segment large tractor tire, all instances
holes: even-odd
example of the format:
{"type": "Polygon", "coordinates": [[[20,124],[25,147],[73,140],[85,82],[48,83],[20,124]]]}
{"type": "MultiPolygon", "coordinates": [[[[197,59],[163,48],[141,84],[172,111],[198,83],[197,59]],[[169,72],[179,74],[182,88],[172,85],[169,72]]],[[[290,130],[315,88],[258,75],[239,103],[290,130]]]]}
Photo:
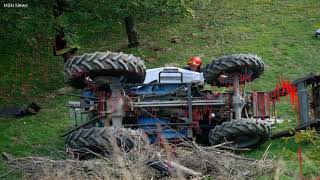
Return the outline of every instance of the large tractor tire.
{"type": "Polygon", "coordinates": [[[65,82],[75,87],[80,88],[85,87],[85,82],[84,80],[87,76],[93,79],[98,76],[113,76],[124,77],[123,82],[130,83],[141,83],[145,80],[146,68],[144,64],[144,61],[139,58],[132,55],[125,54],[121,52],[120,53],[108,52],[96,52],[90,54],[86,53],[80,56],[76,56],[71,59],[66,63],[64,71],[65,82]]]}
{"type": "Polygon", "coordinates": [[[102,127],[92,127],[87,129],[80,129],[72,133],[67,137],[66,142],[66,146],[67,150],[78,157],[83,158],[90,154],[90,151],[100,154],[104,156],[112,155],[112,154],[116,149],[114,148],[120,148],[122,152],[123,150],[127,151],[127,152],[136,148],[140,148],[149,143],[147,136],[142,131],[138,130],[134,130],[126,128],[102,127]]]}
{"type": "Polygon", "coordinates": [[[209,140],[211,145],[214,145],[222,143],[226,141],[232,141],[233,143],[229,145],[232,146],[236,148],[248,148],[255,147],[266,141],[270,135],[271,131],[270,127],[268,125],[260,123],[257,123],[253,121],[245,121],[241,120],[239,121],[228,121],[216,126],[215,128],[210,131],[209,136],[209,140]]]}
{"type": "Polygon", "coordinates": [[[252,81],[257,78],[263,73],[264,69],[264,63],[260,58],[255,55],[249,54],[233,54],[231,55],[224,56],[212,61],[212,63],[207,65],[203,70],[203,71],[205,78],[206,83],[219,87],[231,85],[233,84],[233,80],[227,78],[226,81],[220,82],[222,81],[218,78],[222,75],[231,76],[236,73],[240,74],[243,77],[245,77],[244,81],[239,82],[241,83],[248,82],[248,81],[252,81]]]}

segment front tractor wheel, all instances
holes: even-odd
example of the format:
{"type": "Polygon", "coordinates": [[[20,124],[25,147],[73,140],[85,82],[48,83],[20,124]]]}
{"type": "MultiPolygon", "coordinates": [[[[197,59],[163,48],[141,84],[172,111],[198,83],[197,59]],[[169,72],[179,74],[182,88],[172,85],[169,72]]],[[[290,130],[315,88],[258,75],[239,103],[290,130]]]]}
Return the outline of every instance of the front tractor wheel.
{"type": "Polygon", "coordinates": [[[213,145],[214,145],[222,143],[226,141],[228,141],[232,142],[230,145],[236,148],[248,148],[255,147],[261,144],[267,140],[271,132],[271,130],[269,126],[265,124],[261,123],[258,123],[254,121],[247,121],[242,120],[238,121],[231,121],[225,122],[220,125],[218,125],[213,129],[210,131],[209,136],[209,140],[212,146],[213,145]]]}

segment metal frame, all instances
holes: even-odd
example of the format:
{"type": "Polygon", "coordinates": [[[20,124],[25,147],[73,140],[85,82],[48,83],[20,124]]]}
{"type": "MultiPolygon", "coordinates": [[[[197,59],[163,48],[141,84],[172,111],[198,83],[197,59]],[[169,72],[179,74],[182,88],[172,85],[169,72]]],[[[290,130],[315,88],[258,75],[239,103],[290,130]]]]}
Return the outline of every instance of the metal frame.
{"type": "Polygon", "coordinates": [[[191,111],[192,113],[192,106],[218,106],[225,105],[226,101],[226,99],[216,100],[205,100],[207,99],[199,100],[193,100],[193,98],[192,97],[188,97],[187,100],[176,100],[168,101],[170,100],[164,101],[159,100],[155,101],[147,101],[137,102],[133,102],[134,107],[175,107],[187,106],[191,111]]]}

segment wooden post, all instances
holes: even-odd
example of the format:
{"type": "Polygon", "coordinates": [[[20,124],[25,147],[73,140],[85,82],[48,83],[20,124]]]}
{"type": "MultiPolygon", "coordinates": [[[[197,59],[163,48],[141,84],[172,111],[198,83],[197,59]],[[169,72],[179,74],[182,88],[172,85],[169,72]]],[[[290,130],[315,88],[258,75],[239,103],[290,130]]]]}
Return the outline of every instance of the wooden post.
{"type": "Polygon", "coordinates": [[[129,43],[128,47],[135,47],[139,45],[137,33],[134,22],[132,16],[128,16],[126,17],[125,18],[125,22],[126,30],[128,38],[128,41],[129,43]]]}

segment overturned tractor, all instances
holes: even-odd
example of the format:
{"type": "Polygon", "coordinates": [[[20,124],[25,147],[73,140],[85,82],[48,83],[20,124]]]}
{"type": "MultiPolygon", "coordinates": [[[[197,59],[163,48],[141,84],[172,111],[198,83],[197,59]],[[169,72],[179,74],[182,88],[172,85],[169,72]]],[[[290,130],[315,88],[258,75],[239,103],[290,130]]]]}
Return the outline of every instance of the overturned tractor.
{"type": "Polygon", "coordinates": [[[203,73],[193,72],[188,70],[172,67],[159,68],[146,70],[143,60],[135,56],[121,53],[105,52],[98,52],[74,57],[65,64],[65,81],[74,87],[81,88],[83,93],[77,96],[81,100],[69,102],[70,114],[74,124],[74,129],[66,133],[67,139],[66,143],[68,148],[81,153],[81,149],[88,149],[103,152],[108,154],[112,152],[110,145],[114,142],[119,146],[129,149],[134,148],[137,141],[143,144],[152,143],[160,143],[164,141],[176,143],[184,139],[194,139],[201,143],[213,145],[229,141],[229,145],[238,148],[250,148],[258,145],[265,141],[270,135],[270,127],[263,121],[250,120],[251,117],[269,117],[268,108],[256,108],[260,105],[255,102],[258,93],[246,92],[243,87],[246,83],[259,77],[264,72],[264,63],[259,57],[249,54],[237,54],[224,56],[213,61],[203,69],[203,73]],[[222,92],[216,92],[212,90],[204,89],[205,83],[218,87],[228,87],[222,92]]]}

